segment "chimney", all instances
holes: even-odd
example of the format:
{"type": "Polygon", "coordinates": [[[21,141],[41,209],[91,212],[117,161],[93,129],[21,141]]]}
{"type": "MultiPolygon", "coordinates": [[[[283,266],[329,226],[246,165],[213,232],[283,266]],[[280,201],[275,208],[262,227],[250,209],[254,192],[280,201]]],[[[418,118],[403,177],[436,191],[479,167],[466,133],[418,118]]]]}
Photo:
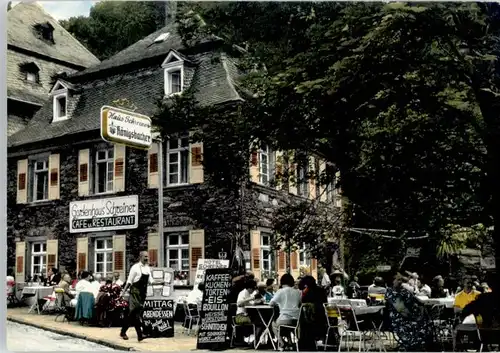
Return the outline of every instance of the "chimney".
{"type": "Polygon", "coordinates": [[[171,25],[175,23],[176,18],[177,6],[177,1],[173,1],[171,0],[169,1],[165,1],[165,26],[171,25]]]}

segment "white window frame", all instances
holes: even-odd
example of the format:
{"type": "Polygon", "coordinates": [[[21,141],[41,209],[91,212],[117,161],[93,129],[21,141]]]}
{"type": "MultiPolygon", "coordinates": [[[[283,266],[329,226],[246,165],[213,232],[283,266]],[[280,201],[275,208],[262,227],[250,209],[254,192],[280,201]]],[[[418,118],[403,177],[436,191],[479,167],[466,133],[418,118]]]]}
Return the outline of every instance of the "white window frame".
{"type": "Polygon", "coordinates": [[[164,88],[165,96],[170,96],[183,93],[184,87],[184,61],[177,55],[172,50],[167,56],[162,65],[162,67],[164,70],[164,88]],[[172,92],[172,85],[171,74],[175,72],[180,72],[180,92],[172,92]]]}
{"type": "Polygon", "coordinates": [[[267,145],[260,148],[258,154],[259,177],[259,183],[264,185],[268,185],[270,181],[271,156],[270,150],[268,146],[267,145]],[[267,161],[263,163],[263,157],[265,157],[267,161]],[[264,167],[266,167],[267,171],[268,172],[263,171],[264,167]]]}
{"type": "Polygon", "coordinates": [[[68,96],[67,92],[65,92],[54,95],[53,100],[53,122],[57,122],[67,120],[68,116],[68,96]],[[66,114],[62,115],[61,108],[61,103],[58,101],[63,98],[65,99],[65,107],[64,105],[65,111],[64,109],[65,113],[66,114]]]}
{"type": "Polygon", "coordinates": [[[108,194],[114,192],[114,148],[110,147],[112,148],[98,149],[95,154],[94,172],[93,175],[94,181],[94,194],[108,194]],[[98,165],[106,164],[106,190],[100,193],[98,187],[99,186],[98,171],[98,165]],[[99,153],[104,152],[106,153],[106,159],[99,159],[99,153]],[[108,179],[110,174],[111,172],[111,180],[108,179]],[[113,156],[109,157],[111,151],[113,156]]]}
{"type": "Polygon", "coordinates": [[[33,167],[32,171],[33,175],[33,188],[32,201],[35,202],[48,201],[49,179],[50,178],[49,171],[49,157],[44,158],[39,158],[33,161],[33,167]],[[37,189],[39,174],[46,173],[46,179],[44,185],[44,197],[41,199],[37,199],[37,189]],[[37,169],[37,163],[43,163],[44,165],[42,169],[37,169]]]}
{"type": "Polygon", "coordinates": [[[166,141],[166,172],[166,179],[167,187],[187,185],[189,184],[190,158],[189,154],[190,152],[189,135],[183,135],[179,138],[170,139],[166,141]],[[177,175],[178,180],[175,184],[170,182],[170,175],[176,175],[170,172],[171,159],[172,155],[177,155],[177,162],[178,166],[177,175]],[[183,153],[187,153],[186,170],[186,179],[184,183],[182,180],[182,170],[183,172],[182,157],[181,159],[183,153]],[[177,148],[173,149],[170,148],[170,140],[177,140],[177,148]],[[182,146],[182,140],[184,140],[187,139],[187,146],[182,146]]]}
{"type": "Polygon", "coordinates": [[[276,268],[274,262],[274,258],[272,250],[271,241],[272,243],[272,237],[270,233],[262,232],[261,233],[261,244],[260,248],[261,248],[260,252],[261,260],[261,270],[268,275],[275,271],[276,268]],[[268,242],[266,243],[269,245],[264,245],[264,238],[268,238],[268,242]],[[264,256],[264,251],[268,251],[268,257],[264,256]],[[268,268],[265,268],[265,264],[267,260],[268,266],[268,268]]]}
{"type": "Polygon", "coordinates": [[[42,273],[45,277],[47,270],[47,243],[45,242],[35,242],[31,243],[31,255],[30,253],[31,260],[31,278],[34,278],[35,275],[42,275],[42,273]],[[39,257],[41,261],[39,265],[41,273],[35,273],[34,267],[35,269],[34,258],[39,257]],[[35,245],[40,245],[40,247],[41,251],[35,252],[35,245]],[[45,267],[45,274],[43,271],[44,265],[45,267]]]}
{"type": "Polygon", "coordinates": [[[189,233],[185,232],[181,232],[177,233],[166,233],[166,245],[167,243],[166,252],[166,257],[165,255],[166,262],[166,266],[171,268],[175,271],[182,272],[186,272],[189,279],[190,264],[189,261],[189,233]],[[170,250],[177,250],[177,258],[178,264],[176,268],[170,266],[170,250]],[[187,269],[183,270],[182,267],[182,261],[185,259],[187,260],[187,269]],[[178,237],[177,244],[171,244],[171,237],[178,237]],[[188,254],[187,258],[188,259],[182,257],[182,251],[187,249],[188,254]],[[187,243],[183,243],[183,237],[187,237],[188,241],[187,243]]]}
{"type": "Polygon", "coordinates": [[[309,267],[311,263],[307,253],[306,251],[307,247],[305,243],[299,248],[299,267],[309,267]]]}
{"type": "Polygon", "coordinates": [[[97,273],[101,274],[104,279],[106,276],[113,273],[113,239],[109,237],[104,238],[94,238],[94,273],[97,274],[97,273]],[[97,264],[103,264],[103,272],[97,272],[97,264]],[[103,254],[103,261],[97,261],[98,254],[103,254]],[[111,265],[111,269],[109,273],[107,270],[107,265],[110,261],[111,265]],[[103,242],[104,246],[103,248],[98,248],[99,242],[103,242]],[[110,252],[111,256],[111,261],[106,260],[107,256],[110,252]],[[108,247],[108,242],[111,241],[111,247],[108,247]]]}

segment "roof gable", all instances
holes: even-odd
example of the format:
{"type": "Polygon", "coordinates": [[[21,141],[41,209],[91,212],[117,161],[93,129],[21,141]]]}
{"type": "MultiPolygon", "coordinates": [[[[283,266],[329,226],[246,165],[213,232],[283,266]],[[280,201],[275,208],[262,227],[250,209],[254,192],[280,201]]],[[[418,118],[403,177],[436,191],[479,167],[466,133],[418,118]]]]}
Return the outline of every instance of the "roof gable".
{"type": "Polygon", "coordinates": [[[13,7],[7,14],[7,41],[8,45],[23,49],[29,51],[71,64],[82,67],[87,67],[98,64],[99,60],[68,32],[38,4],[34,2],[28,3],[21,2],[13,7]],[[53,28],[52,36],[53,42],[45,40],[37,33],[36,26],[42,27],[52,31],[53,28]]]}

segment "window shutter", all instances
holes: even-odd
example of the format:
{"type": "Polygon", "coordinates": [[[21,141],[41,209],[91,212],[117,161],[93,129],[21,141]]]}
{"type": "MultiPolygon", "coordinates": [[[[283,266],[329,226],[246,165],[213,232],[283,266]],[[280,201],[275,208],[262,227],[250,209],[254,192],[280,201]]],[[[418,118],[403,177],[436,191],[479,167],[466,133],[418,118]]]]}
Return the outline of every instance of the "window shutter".
{"type": "Polygon", "coordinates": [[[296,157],[294,155],[289,162],[289,171],[288,169],[289,175],[289,192],[292,194],[296,195],[298,194],[297,189],[297,183],[298,179],[297,174],[297,163],[295,163],[293,159],[296,157]]]}
{"type": "Polygon", "coordinates": [[[259,158],[258,151],[253,151],[251,152],[250,171],[250,178],[252,182],[258,183],[259,181],[259,158]]]}
{"type": "Polygon", "coordinates": [[[309,178],[308,182],[309,188],[309,198],[311,199],[315,199],[316,197],[316,186],[315,177],[316,173],[315,164],[315,158],[311,156],[309,158],[309,168],[308,166],[309,174],[309,178]]]}
{"type": "Polygon", "coordinates": [[[125,191],[125,169],[126,149],[125,145],[114,144],[114,172],[113,176],[114,180],[113,186],[115,192],[121,192],[125,191]]]}
{"type": "Polygon", "coordinates": [[[160,237],[158,233],[149,233],[148,236],[148,251],[150,266],[155,267],[163,267],[158,265],[158,253],[160,246],[160,237]]]}
{"type": "Polygon", "coordinates": [[[153,143],[151,147],[148,151],[148,188],[157,188],[159,187],[158,156],[158,144],[154,143],[153,143]]]}
{"type": "Polygon", "coordinates": [[[275,154],[275,163],[274,174],[274,178],[276,185],[276,189],[278,190],[282,190],[283,188],[283,169],[284,159],[283,152],[281,151],[276,151],[275,154]]]}
{"type": "Polygon", "coordinates": [[[314,259],[311,260],[311,274],[314,278],[318,278],[317,260],[317,259],[312,258],[314,259]]]}
{"type": "Polygon", "coordinates": [[[280,250],[278,253],[278,259],[279,263],[278,268],[279,271],[285,271],[286,269],[286,256],[284,251],[280,250]]]}
{"type": "Polygon", "coordinates": [[[84,238],[77,238],[77,272],[84,270],[88,270],[88,246],[89,246],[87,237],[82,237],[84,238]]]}
{"type": "Polygon", "coordinates": [[[257,279],[261,279],[261,261],[260,257],[261,243],[261,236],[260,231],[256,230],[252,230],[250,233],[251,251],[251,265],[252,271],[257,279]]]}
{"type": "Polygon", "coordinates": [[[205,241],[205,237],[204,230],[200,229],[195,230],[189,230],[189,249],[190,271],[190,283],[194,283],[198,261],[200,258],[204,258],[205,241]]]}
{"type": "Polygon", "coordinates": [[[320,186],[319,185],[320,195],[320,201],[326,202],[327,201],[326,188],[325,184],[322,182],[321,181],[321,180],[324,176],[326,168],[326,163],[324,160],[320,160],[319,164],[319,168],[320,182],[319,180],[320,186]]]}
{"type": "Polygon", "coordinates": [[[28,193],[27,195],[28,183],[27,184],[28,176],[28,160],[24,159],[17,162],[17,200],[16,198],[18,204],[23,204],[27,203],[27,199],[28,193]]]}
{"type": "Polygon", "coordinates": [[[79,150],[78,171],[78,196],[88,196],[90,191],[89,173],[90,153],[90,149],[79,150]]]}
{"type": "Polygon", "coordinates": [[[189,162],[190,160],[189,166],[190,170],[189,171],[189,179],[191,184],[203,183],[204,179],[204,172],[202,163],[203,157],[203,147],[202,143],[194,143],[190,145],[190,155],[189,162]]]}
{"type": "Polygon", "coordinates": [[[292,251],[291,254],[291,268],[293,271],[298,270],[299,266],[298,265],[299,259],[298,252],[296,251],[292,251]]]}
{"type": "MultiPolygon", "coordinates": [[[[335,206],[340,208],[341,206],[342,208],[342,199],[341,194],[342,192],[340,187],[336,188],[335,206]]],[[[335,182],[338,183],[339,183],[341,177],[340,172],[341,171],[337,171],[335,175],[335,182]]],[[[334,187],[336,186],[335,184],[334,187]]]]}
{"type": "Polygon", "coordinates": [[[125,255],[126,249],[126,235],[113,235],[113,271],[119,273],[121,278],[126,278],[126,259],[125,255]]]}
{"type": "Polygon", "coordinates": [[[58,240],[47,240],[47,273],[50,269],[54,268],[58,268],[58,240]]]}
{"type": "Polygon", "coordinates": [[[50,180],[49,185],[48,196],[49,200],[56,200],[60,198],[60,154],[51,154],[49,158],[49,176],[50,180]]]}
{"type": "Polygon", "coordinates": [[[26,259],[25,261],[26,251],[26,242],[16,242],[16,256],[15,275],[15,279],[16,283],[25,283],[26,279],[25,266],[26,259]]]}

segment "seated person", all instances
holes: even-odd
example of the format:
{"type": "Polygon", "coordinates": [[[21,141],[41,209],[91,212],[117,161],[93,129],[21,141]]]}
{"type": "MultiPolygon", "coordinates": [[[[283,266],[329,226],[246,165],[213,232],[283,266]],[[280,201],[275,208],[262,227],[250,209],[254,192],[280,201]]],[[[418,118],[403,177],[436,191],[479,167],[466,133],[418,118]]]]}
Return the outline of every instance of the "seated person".
{"type": "Polygon", "coordinates": [[[428,297],[430,298],[432,293],[431,288],[421,280],[418,280],[417,282],[417,286],[418,292],[415,294],[418,296],[423,296],[428,297]]]}
{"type": "Polygon", "coordinates": [[[115,284],[121,287],[125,284],[124,283],[120,278],[120,274],[119,272],[115,272],[113,275],[113,284],[115,284]]]}
{"type": "Polygon", "coordinates": [[[368,295],[370,296],[381,295],[383,300],[383,298],[387,290],[384,281],[381,277],[375,277],[374,282],[372,286],[368,287],[368,295]]]}
{"type": "Polygon", "coordinates": [[[59,283],[58,286],[60,288],[64,291],[63,297],[64,301],[64,303],[70,304],[72,299],[74,299],[74,295],[72,294],[70,290],[70,286],[71,278],[69,274],[65,274],[59,283]]]}
{"type": "Polygon", "coordinates": [[[51,268],[48,273],[48,277],[47,281],[49,286],[54,286],[58,285],[61,280],[61,274],[60,274],[58,269],[56,268],[51,268]]]}
{"type": "Polygon", "coordinates": [[[470,303],[476,300],[477,298],[481,293],[473,288],[473,283],[471,279],[465,279],[464,284],[464,289],[457,294],[455,298],[454,307],[458,309],[462,309],[468,305],[470,303]]]}
{"type": "Polygon", "coordinates": [[[341,280],[338,276],[334,281],[335,285],[332,288],[332,296],[337,299],[343,299],[345,296],[345,290],[343,286],[341,284],[341,280]]]}
{"type": "Polygon", "coordinates": [[[294,288],[295,280],[290,274],[286,273],[280,278],[281,287],[274,295],[270,302],[270,306],[278,306],[280,314],[276,321],[273,324],[273,330],[278,340],[279,348],[284,348],[284,343],[279,334],[279,327],[282,325],[294,325],[299,318],[301,301],[301,295],[300,291],[294,288]]]}
{"type": "Polygon", "coordinates": [[[86,271],[82,271],[81,278],[78,282],[75,288],[76,292],[76,296],[73,300],[72,298],[70,305],[76,307],[78,297],[80,293],[85,292],[94,294],[94,287],[89,280],[90,276],[90,273],[86,271]]]}
{"type": "Polygon", "coordinates": [[[433,283],[431,290],[431,298],[446,298],[448,295],[448,293],[444,286],[445,283],[443,277],[439,275],[435,277],[434,276],[433,283]]]}
{"type": "Polygon", "coordinates": [[[266,280],[266,284],[267,292],[268,292],[272,295],[274,295],[275,291],[274,285],[275,281],[275,279],[269,278],[266,280]]]}
{"type": "Polygon", "coordinates": [[[188,295],[185,301],[189,304],[194,304],[198,306],[200,309],[202,301],[203,295],[203,294],[205,287],[204,283],[199,283],[188,295]]]}
{"type": "Polygon", "coordinates": [[[272,299],[273,295],[267,291],[267,287],[266,283],[262,282],[259,282],[257,286],[257,293],[258,293],[262,296],[263,302],[268,302],[272,299]]]}
{"type": "MultiPolygon", "coordinates": [[[[239,292],[237,299],[237,309],[235,319],[235,323],[238,325],[248,325],[253,324],[249,316],[245,307],[250,305],[254,305],[256,300],[260,299],[258,295],[256,295],[255,291],[257,283],[253,279],[245,280],[244,289],[239,292]]],[[[251,343],[256,338],[251,336],[250,336],[247,343],[251,343]]]]}
{"type": "Polygon", "coordinates": [[[102,275],[98,273],[93,276],[93,280],[90,282],[94,289],[93,291],[94,295],[94,298],[97,298],[101,287],[103,284],[102,282],[101,284],[102,275]]]}

